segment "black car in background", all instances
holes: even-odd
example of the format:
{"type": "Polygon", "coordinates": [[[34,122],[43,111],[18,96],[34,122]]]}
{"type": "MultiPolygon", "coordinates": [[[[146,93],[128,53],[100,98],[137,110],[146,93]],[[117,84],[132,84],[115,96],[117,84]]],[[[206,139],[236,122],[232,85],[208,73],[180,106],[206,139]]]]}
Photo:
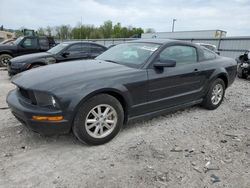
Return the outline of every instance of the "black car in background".
{"type": "Polygon", "coordinates": [[[250,67],[249,50],[248,50],[246,51],[245,52],[245,53],[241,55],[237,58],[236,57],[237,65],[237,74],[239,78],[247,79],[250,74],[250,67]]]}
{"type": "Polygon", "coordinates": [[[62,62],[83,59],[92,59],[96,57],[108,49],[106,47],[95,43],[89,42],[83,42],[79,41],[75,42],[70,41],[72,42],[65,42],[61,43],[47,51],[48,52],[37,53],[26,55],[21,56],[11,59],[8,63],[8,72],[10,76],[24,71],[27,70],[50,64],[62,62]]]}
{"type": "Polygon", "coordinates": [[[0,66],[7,66],[8,61],[14,57],[20,56],[22,55],[46,51],[55,46],[56,44],[53,38],[52,37],[42,36],[23,36],[16,39],[16,40],[11,43],[7,44],[0,44],[0,66]]]}
{"type": "Polygon", "coordinates": [[[237,64],[234,59],[219,56],[213,52],[193,43],[180,41],[148,39],[149,40],[139,40],[117,45],[109,49],[93,60],[77,61],[46,66],[18,74],[12,81],[17,87],[8,94],[7,101],[13,114],[25,125],[35,132],[46,134],[56,134],[73,132],[80,141],[90,144],[102,144],[107,142],[117,135],[124,123],[131,120],[142,119],[197,104],[201,104],[206,108],[210,110],[218,108],[222,102],[226,89],[235,81],[237,64]]]}

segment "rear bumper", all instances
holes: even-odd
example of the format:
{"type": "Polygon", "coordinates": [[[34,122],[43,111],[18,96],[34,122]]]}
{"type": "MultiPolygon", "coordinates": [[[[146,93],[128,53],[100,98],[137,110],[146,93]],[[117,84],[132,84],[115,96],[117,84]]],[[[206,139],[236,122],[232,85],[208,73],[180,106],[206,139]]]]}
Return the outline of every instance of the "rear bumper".
{"type": "Polygon", "coordinates": [[[71,125],[69,121],[64,119],[65,120],[55,121],[40,121],[34,120],[33,121],[32,116],[49,116],[62,115],[62,111],[54,111],[43,109],[37,106],[30,104],[28,104],[23,101],[19,98],[19,93],[18,95],[17,90],[12,90],[8,95],[6,100],[13,114],[22,124],[28,128],[33,131],[44,135],[48,135],[61,134],[69,133],[71,129],[71,125]]]}

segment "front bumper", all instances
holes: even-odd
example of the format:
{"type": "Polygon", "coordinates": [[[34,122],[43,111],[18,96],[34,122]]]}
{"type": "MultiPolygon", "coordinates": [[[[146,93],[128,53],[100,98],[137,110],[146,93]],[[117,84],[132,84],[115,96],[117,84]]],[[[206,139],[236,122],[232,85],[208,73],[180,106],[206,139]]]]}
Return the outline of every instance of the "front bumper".
{"type": "Polygon", "coordinates": [[[19,73],[25,71],[21,68],[12,68],[8,63],[7,68],[9,76],[12,76],[19,73]]]}
{"type": "Polygon", "coordinates": [[[19,95],[16,88],[15,90],[10,91],[8,95],[6,100],[14,116],[24,125],[28,128],[33,131],[44,135],[48,135],[61,134],[69,133],[71,129],[71,125],[69,121],[65,119],[64,120],[56,121],[40,121],[34,120],[33,121],[32,116],[49,116],[62,115],[62,111],[54,111],[42,108],[35,105],[29,104],[22,100],[19,96],[19,95]]]}

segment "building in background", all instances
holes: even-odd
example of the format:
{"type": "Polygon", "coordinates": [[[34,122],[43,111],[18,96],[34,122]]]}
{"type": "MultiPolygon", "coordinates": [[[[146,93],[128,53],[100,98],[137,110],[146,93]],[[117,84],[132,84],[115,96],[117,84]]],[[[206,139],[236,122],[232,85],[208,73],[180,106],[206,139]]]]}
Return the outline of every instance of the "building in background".
{"type": "Polygon", "coordinates": [[[142,38],[146,39],[153,38],[160,38],[177,39],[190,39],[207,38],[212,38],[216,39],[217,38],[221,38],[226,37],[227,32],[222,30],[199,30],[197,31],[185,31],[167,32],[163,32],[147,33],[143,33],[141,37],[142,38]]]}

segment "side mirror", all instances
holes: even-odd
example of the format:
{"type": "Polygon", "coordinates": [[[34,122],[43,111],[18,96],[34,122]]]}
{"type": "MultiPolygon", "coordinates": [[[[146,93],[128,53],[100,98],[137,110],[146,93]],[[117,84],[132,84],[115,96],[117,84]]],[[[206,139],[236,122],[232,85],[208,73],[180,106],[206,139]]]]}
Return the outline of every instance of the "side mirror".
{"type": "Polygon", "coordinates": [[[65,58],[69,56],[71,54],[69,52],[65,52],[61,54],[63,55],[62,56],[65,58]]]}
{"type": "Polygon", "coordinates": [[[161,58],[158,62],[154,63],[154,67],[158,68],[169,67],[175,67],[176,65],[176,61],[172,60],[162,59],[161,58]]]}

